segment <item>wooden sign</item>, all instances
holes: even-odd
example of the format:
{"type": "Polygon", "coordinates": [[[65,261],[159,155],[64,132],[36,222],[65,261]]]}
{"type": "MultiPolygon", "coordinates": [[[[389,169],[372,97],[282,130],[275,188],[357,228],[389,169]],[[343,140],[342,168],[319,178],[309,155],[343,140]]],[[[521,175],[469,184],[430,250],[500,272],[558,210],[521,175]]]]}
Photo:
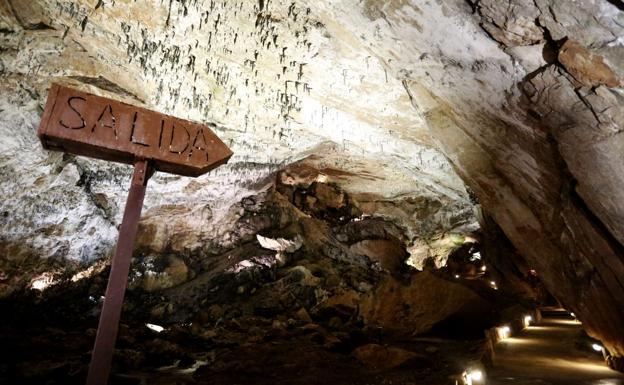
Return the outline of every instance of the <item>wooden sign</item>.
{"type": "Polygon", "coordinates": [[[117,101],[79,91],[59,85],[53,85],[50,91],[38,133],[44,148],[112,161],[134,164],[137,159],[149,160],[155,170],[187,176],[198,176],[226,162],[232,155],[231,151],[211,130],[208,126],[173,117],[117,101]]]}
{"type": "Polygon", "coordinates": [[[108,380],[133,250],[147,183],[154,170],[189,176],[198,176],[228,161],[233,153],[207,126],[165,115],[142,108],[58,85],[53,85],[50,90],[38,132],[43,148],[118,162],[134,164],[134,170],[110,273],[87,379],[87,385],[106,385],[108,380]]]}

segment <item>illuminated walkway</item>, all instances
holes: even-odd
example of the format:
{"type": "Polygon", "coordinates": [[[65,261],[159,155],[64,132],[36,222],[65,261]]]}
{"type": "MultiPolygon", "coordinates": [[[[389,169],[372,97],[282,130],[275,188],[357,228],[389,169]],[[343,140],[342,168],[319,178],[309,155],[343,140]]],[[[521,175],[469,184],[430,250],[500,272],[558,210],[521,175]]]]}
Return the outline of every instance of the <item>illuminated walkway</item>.
{"type": "Polygon", "coordinates": [[[624,385],[624,374],[608,369],[599,353],[580,349],[579,344],[584,346],[587,342],[580,342],[581,330],[581,325],[561,314],[545,317],[539,325],[529,327],[516,335],[497,344],[495,350],[496,358],[494,367],[488,371],[487,385],[513,384],[536,385],[624,385]]]}

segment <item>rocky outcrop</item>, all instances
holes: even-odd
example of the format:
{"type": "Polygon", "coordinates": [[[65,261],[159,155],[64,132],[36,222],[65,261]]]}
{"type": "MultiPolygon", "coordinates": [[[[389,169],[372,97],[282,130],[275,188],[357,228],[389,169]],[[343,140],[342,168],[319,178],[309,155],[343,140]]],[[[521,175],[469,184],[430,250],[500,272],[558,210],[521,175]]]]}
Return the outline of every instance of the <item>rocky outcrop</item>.
{"type": "Polygon", "coordinates": [[[372,325],[382,327],[387,333],[408,337],[412,337],[428,331],[436,324],[452,316],[459,320],[466,331],[471,329],[471,324],[480,324],[487,314],[493,312],[493,305],[468,288],[458,283],[442,279],[429,272],[423,272],[411,276],[410,280],[406,283],[390,279],[383,281],[375,291],[368,294],[361,302],[361,313],[366,322],[372,325]]]}
{"type": "Polygon", "coordinates": [[[618,175],[622,172],[620,155],[624,137],[620,134],[622,101],[617,89],[621,82],[621,45],[613,36],[621,35],[622,28],[611,17],[622,12],[608,2],[594,2],[564,8],[559,2],[538,1],[515,14],[512,7],[494,2],[479,2],[474,5],[484,27],[514,57],[518,51],[510,49],[518,45],[535,44],[537,36],[534,26],[523,15],[537,15],[537,26],[542,30],[544,50],[556,48],[558,61],[552,62],[552,57],[524,78],[517,80],[517,90],[510,86],[507,100],[492,105],[500,105],[502,114],[490,110],[477,117],[450,103],[440,93],[425,91],[420,85],[408,83],[417,110],[428,119],[430,129],[462,177],[479,198],[481,205],[490,213],[554,295],[577,314],[591,334],[603,340],[611,353],[622,356],[624,336],[616,325],[624,323],[622,273],[622,209],[619,205],[624,188],[618,175]],[[589,33],[579,21],[586,21],[593,27],[589,33]],[[497,21],[502,12],[511,23],[497,21]],[[601,24],[588,21],[597,14],[601,24]]]}
{"type": "MultiPolygon", "coordinates": [[[[383,372],[383,378],[422,377],[446,378],[481,349],[482,327],[473,342],[448,341],[443,344],[434,339],[417,340],[421,334],[451,319],[467,327],[487,312],[489,325],[507,305],[494,306],[501,293],[488,288],[492,296],[484,298],[472,284],[481,283],[482,290],[486,279],[458,281],[450,276],[448,271],[420,272],[399,264],[408,254],[400,240],[406,237],[394,223],[378,218],[344,221],[341,212],[359,211],[350,195],[333,184],[320,188],[316,186],[305,194],[323,207],[337,195],[350,204],[331,214],[326,210],[318,219],[304,212],[274,188],[247,198],[233,207],[238,213],[231,247],[221,250],[204,247],[205,237],[176,251],[179,239],[188,239],[180,220],[171,234],[147,215],[140,244],[132,268],[115,357],[112,382],[120,375],[126,380],[142,377],[151,383],[157,375],[163,382],[184,376],[202,379],[224,376],[226,384],[240,372],[252,377],[270,372],[274,383],[294,383],[290,373],[276,368],[311,367],[329,363],[344,367],[336,383],[351,383],[360,378],[383,372]]],[[[95,268],[90,268],[73,275],[60,274],[42,290],[23,290],[0,300],[0,312],[6,315],[0,329],[0,342],[8,348],[1,352],[0,382],[23,383],[42,381],[57,383],[79,382],[85,374],[108,271],[103,261],[95,268]],[[67,346],[57,343],[60,339],[73,342],[67,346]],[[45,347],[46,355],[38,353],[45,347]]],[[[310,383],[311,374],[292,369],[300,383],[310,383]]],[[[177,207],[166,207],[174,217],[177,207]]]]}

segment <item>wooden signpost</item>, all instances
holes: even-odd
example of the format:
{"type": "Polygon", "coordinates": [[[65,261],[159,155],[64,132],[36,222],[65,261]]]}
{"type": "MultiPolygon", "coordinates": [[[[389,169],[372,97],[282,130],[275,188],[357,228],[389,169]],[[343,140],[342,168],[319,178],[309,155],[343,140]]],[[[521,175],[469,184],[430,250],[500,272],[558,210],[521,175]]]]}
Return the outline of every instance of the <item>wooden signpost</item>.
{"type": "Polygon", "coordinates": [[[132,252],[148,179],[154,171],[159,171],[193,177],[201,175],[227,162],[232,155],[231,151],[207,126],[165,115],[142,108],[58,85],[53,85],[50,90],[38,132],[39,137],[44,148],[134,165],[134,171],[110,273],[87,379],[87,385],[105,385],[108,380],[132,256],[132,252]]]}

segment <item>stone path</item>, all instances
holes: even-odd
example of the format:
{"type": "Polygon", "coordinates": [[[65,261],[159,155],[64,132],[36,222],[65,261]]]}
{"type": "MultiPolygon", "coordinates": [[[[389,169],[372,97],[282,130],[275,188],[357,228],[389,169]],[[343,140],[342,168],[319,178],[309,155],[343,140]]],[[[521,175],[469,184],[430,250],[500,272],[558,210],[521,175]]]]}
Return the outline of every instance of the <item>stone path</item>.
{"type": "Polygon", "coordinates": [[[494,367],[488,371],[487,385],[507,384],[543,385],[624,385],[624,375],[620,373],[609,369],[605,364],[600,354],[584,348],[585,341],[581,342],[581,324],[573,320],[566,313],[561,312],[549,312],[539,324],[528,328],[508,339],[502,341],[496,345],[495,350],[496,358],[494,367]]]}

